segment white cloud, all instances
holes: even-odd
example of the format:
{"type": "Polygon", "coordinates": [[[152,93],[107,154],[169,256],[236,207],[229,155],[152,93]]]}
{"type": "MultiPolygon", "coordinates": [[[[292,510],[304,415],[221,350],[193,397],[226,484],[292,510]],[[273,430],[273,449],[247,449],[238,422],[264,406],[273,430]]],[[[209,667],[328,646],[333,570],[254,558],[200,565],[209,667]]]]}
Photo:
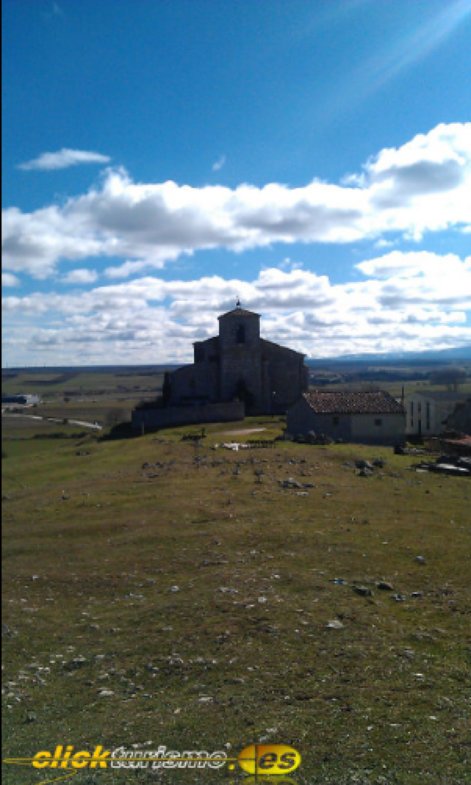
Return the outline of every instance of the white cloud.
{"type": "Polygon", "coordinates": [[[6,272],[2,272],[2,286],[7,287],[11,287],[18,286],[20,283],[19,279],[14,275],[10,273],[6,272]]]}
{"type": "Polygon", "coordinates": [[[394,251],[383,256],[367,260],[355,265],[364,274],[375,278],[386,279],[393,277],[402,278],[411,278],[421,276],[428,278],[439,279],[440,286],[445,279],[450,279],[455,290],[471,296],[471,283],[470,279],[471,267],[471,256],[463,260],[454,254],[439,255],[428,251],[406,252],[394,251]]]}
{"type": "Polygon", "coordinates": [[[449,229],[465,231],[471,227],[471,123],[439,125],[428,133],[419,135],[401,147],[384,149],[366,163],[361,174],[349,178],[349,184],[337,185],[315,180],[303,187],[292,188],[278,183],[270,183],[262,187],[243,184],[234,189],[221,186],[194,187],[169,181],[162,183],[134,183],[123,169],[108,170],[100,186],[81,196],[69,199],[64,205],[53,205],[25,214],[13,206],[3,212],[5,268],[11,271],[24,271],[38,278],[48,277],[62,260],[77,260],[92,256],[123,258],[126,262],[108,268],[107,276],[117,277],[159,268],[168,261],[201,249],[225,248],[237,251],[280,243],[348,243],[364,239],[389,239],[397,234],[417,240],[425,233],[449,229]]]}
{"type": "Polygon", "coordinates": [[[213,171],[219,171],[222,169],[226,162],[226,155],[222,155],[213,163],[212,168],[213,171]]]}
{"type": "Polygon", "coordinates": [[[95,270],[87,269],[77,268],[70,272],[62,279],[65,283],[78,284],[87,284],[95,282],[99,276],[95,270]]]}
{"type": "Polygon", "coordinates": [[[78,165],[89,164],[105,164],[110,162],[110,157],[96,152],[63,148],[59,151],[42,153],[39,157],[18,165],[19,169],[27,171],[32,170],[39,170],[43,171],[63,169],[78,165]]]}
{"type": "Polygon", "coordinates": [[[11,338],[6,354],[23,363],[39,361],[70,364],[73,357],[78,365],[87,362],[140,362],[191,361],[192,342],[217,334],[217,315],[235,306],[236,295],[240,296],[243,305],[262,314],[262,335],[314,357],[333,356],[362,352],[419,351],[471,344],[471,329],[466,322],[466,313],[471,307],[471,261],[451,254],[445,256],[429,253],[401,253],[396,251],[358,264],[363,280],[333,285],[328,278],[303,269],[283,270],[275,267],[264,269],[251,281],[212,276],[186,281],[148,277],[96,287],[90,291],[61,294],[37,293],[24,297],[8,296],[4,300],[4,310],[11,338]]]}

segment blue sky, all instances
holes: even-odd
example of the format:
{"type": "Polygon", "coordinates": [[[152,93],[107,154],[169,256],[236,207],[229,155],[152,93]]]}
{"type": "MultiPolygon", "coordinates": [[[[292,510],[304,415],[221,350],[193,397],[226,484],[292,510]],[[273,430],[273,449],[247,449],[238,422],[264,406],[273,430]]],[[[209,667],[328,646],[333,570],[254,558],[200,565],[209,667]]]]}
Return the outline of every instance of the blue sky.
{"type": "Polygon", "coordinates": [[[183,362],[191,359],[191,342],[215,334],[218,314],[233,306],[238,295],[245,307],[261,312],[263,335],[314,357],[363,352],[415,351],[471,345],[471,88],[471,0],[141,0],[34,0],[3,0],[3,224],[4,364],[23,365],[183,362]]]}

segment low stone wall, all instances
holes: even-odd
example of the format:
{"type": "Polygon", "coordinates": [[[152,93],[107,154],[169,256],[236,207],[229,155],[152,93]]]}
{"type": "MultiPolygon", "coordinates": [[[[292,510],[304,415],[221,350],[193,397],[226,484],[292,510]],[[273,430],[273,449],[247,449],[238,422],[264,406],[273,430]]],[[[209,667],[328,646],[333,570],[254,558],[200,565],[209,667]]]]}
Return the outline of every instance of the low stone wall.
{"type": "Polygon", "coordinates": [[[158,429],[182,425],[215,422],[224,422],[242,420],[245,416],[245,407],[241,401],[189,406],[174,406],[158,409],[135,409],[132,414],[132,426],[134,430],[142,431],[158,429]]]}

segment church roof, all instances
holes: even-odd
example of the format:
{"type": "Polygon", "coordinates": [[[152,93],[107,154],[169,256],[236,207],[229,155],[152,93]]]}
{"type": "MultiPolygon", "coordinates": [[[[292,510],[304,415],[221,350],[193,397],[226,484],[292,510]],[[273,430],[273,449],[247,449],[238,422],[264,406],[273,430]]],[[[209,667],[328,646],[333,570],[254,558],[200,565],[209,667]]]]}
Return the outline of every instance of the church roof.
{"type": "Polygon", "coordinates": [[[261,338],[262,346],[270,347],[287,352],[303,357],[308,356],[305,354],[297,351],[290,348],[268,340],[261,338]]]}
{"type": "Polygon", "coordinates": [[[244,309],[241,307],[237,307],[225,313],[218,317],[218,319],[224,318],[228,316],[247,317],[255,317],[260,318],[260,314],[244,309]]]}
{"type": "Polygon", "coordinates": [[[314,391],[302,395],[313,411],[319,414],[397,414],[404,412],[402,405],[386,391],[363,392],[318,391],[314,391]]]}

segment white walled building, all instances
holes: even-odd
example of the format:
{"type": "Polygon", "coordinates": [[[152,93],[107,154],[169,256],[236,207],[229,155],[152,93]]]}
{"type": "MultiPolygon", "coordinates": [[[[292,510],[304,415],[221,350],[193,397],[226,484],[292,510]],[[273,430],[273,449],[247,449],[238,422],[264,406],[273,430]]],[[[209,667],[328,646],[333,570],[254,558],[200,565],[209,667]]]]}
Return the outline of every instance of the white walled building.
{"type": "Polygon", "coordinates": [[[287,431],[291,436],[306,435],[310,432],[327,436],[335,440],[371,444],[401,445],[405,439],[405,413],[402,405],[386,392],[382,391],[368,392],[343,392],[322,390],[305,393],[287,410],[287,431]]]}
{"type": "Polygon", "coordinates": [[[446,428],[446,420],[454,410],[457,404],[466,401],[467,395],[456,392],[440,391],[442,392],[417,392],[407,396],[405,400],[406,418],[406,435],[427,436],[440,435],[446,428]]]}

